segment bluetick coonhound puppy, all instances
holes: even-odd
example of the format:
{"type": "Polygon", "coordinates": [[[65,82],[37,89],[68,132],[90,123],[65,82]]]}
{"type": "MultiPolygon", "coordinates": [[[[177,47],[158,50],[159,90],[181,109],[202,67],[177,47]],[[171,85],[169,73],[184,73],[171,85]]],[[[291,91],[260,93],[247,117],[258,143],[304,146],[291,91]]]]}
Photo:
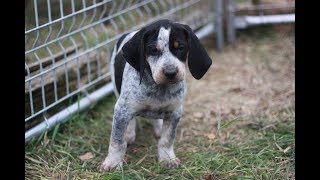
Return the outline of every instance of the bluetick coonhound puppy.
{"type": "Polygon", "coordinates": [[[172,22],[168,20],[159,20],[139,30],[123,35],[117,43],[113,51],[110,70],[112,75],[112,81],[115,87],[114,91],[117,97],[117,101],[115,105],[108,155],[100,167],[100,171],[109,171],[114,168],[120,168],[122,165],[127,146],[135,140],[136,132],[136,116],[146,117],[152,119],[155,134],[158,138],[158,155],[159,161],[169,168],[175,168],[180,164],[180,160],[176,156],[174,152],[174,142],[177,125],[181,118],[183,101],[186,93],[186,77],[185,66],[187,65],[194,79],[201,79],[213,62],[198,39],[189,26],[172,22]]]}

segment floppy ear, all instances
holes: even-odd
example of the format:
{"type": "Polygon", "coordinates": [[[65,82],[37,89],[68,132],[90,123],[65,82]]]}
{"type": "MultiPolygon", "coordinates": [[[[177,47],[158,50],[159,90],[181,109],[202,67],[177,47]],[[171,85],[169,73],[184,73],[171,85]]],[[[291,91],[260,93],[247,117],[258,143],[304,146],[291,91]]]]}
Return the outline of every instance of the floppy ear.
{"type": "Polygon", "coordinates": [[[126,43],[124,45],[122,48],[122,53],[125,60],[135,69],[140,73],[140,77],[142,77],[144,70],[146,66],[146,62],[144,53],[145,51],[144,45],[145,29],[143,28],[139,31],[126,43]]]}
{"type": "Polygon", "coordinates": [[[212,64],[212,60],[207,53],[200,41],[189,26],[181,24],[175,23],[179,26],[182,27],[187,34],[189,47],[188,62],[189,69],[192,75],[195,79],[201,79],[207,71],[211,65],[212,64]]]}

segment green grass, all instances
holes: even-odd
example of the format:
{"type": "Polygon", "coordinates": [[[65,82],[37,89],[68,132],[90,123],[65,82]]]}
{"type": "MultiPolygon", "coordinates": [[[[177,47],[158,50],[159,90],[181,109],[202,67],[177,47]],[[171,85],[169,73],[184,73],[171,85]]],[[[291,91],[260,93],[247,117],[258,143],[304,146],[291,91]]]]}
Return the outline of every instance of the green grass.
{"type": "Polygon", "coordinates": [[[258,121],[262,123],[262,127],[246,125],[241,125],[237,132],[229,131],[239,125],[239,121],[233,121],[217,131],[215,140],[209,140],[202,136],[196,136],[186,142],[176,142],[176,150],[177,156],[182,160],[182,166],[177,169],[168,170],[159,165],[156,154],[156,140],[152,138],[151,125],[143,121],[140,124],[143,131],[138,131],[136,142],[127,149],[126,160],[127,164],[125,164],[122,171],[116,171],[104,174],[98,172],[98,167],[106,155],[108,146],[113,108],[115,97],[111,96],[104,100],[95,107],[85,112],[80,113],[64,124],[58,126],[53,130],[44,134],[40,137],[32,139],[26,146],[26,154],[25,158],[26,170],[26,177],[30,179],[38,178],[43,179],[51,178],[66,179],[176,179],[272,179],[288,179],[294,177],[294,157],[295,153],[294,146],[294,109],[289,109],[277,112],[276,116],[272,116],[273,120],[269,121],[268,117],[262,117],[258,121]],[[94,153],[95,157],[87,161],[80,160],[79,157],[87,152],[94,153]],[[264,128],[271,122],[278,122],[271,128],[264,128]],[[187,148],[179,147],[187,145],[187,148]],[[225,136],[227,132],[230,134],[225,136]]]}

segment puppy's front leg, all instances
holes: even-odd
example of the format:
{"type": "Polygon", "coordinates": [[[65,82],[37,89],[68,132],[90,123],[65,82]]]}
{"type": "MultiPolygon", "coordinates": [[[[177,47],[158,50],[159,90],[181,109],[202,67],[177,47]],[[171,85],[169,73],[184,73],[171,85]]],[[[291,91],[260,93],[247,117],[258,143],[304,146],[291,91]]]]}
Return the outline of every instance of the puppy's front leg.
{"type": "Polygon", "coordinates": [[[175,168],[179,166],[180,162],[180,161],[176,156],[174,152],[174,143],[176,132],[176,128],[181,118],[181,114],[182,108],[179,108],[179,110],[170,113],[166,115],[166,116],[163,120],[162,130],[161,132],[161,136],[158,142],[158,149],[159,161],[169,168],[175,168]]]}
{"type": "Polygon", "coordinates": [[[125,105],[117,103],[116,102],[115,109],[113,120],[112,129],[109,146],[108,154],[104,161],[101,165],[100,167],[100,171],[109,171],[115,168],[119,169],[122,165],[123,163],[123,159],[126,152],[127,147],[127,143],[124,137],[129,121],[133,119],[133,117],[128,111],[128,110],[125,105]]]}

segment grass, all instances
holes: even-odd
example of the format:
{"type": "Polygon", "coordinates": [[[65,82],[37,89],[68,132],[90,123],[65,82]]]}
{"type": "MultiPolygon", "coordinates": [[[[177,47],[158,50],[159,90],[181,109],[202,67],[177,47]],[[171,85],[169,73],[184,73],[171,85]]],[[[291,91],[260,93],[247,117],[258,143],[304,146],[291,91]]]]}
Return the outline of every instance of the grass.
{"type": "MultiPolygon", "coordinates": [[[[40,179],[45,179],[51,177],[61,179],[161,179],[283,179],[291,179],[294,175],[294,122],[287,117],[292,118],[293,109],[288,109],[278,113],[274,120],[278,122],[273,128],[265,128],[267,124],[259,128],[248,125],[243,127],[237,132],[229,132],[229,129],[237,125],[237,120],[221,129],[214,135],[217,137],[212,140],[202,136],[194,137],[192,141],[187,143],[193,148],[179,148],[179,145],[187,142],[180,142],[176,143],[177,155],[182,160],[182,165],[179,169],[169,170],[164,168],[159,165],[156,159],[156,140],[152,138],[151,125],[143,121],[141,124],[143,130],[138,132],[136,143],[129,147],[126,157],[127,164],[124,167],[123,172],[119,171],[106,174],[99,173],[97,170],[98,165],[104,158],[107,151],[110,132],[113,104],[116,98],[112,96],[98,104],[95,108],[80,114],[74,117],[66,123],[58,126],[53,130],[27,144],[26,149],[26,177],[32,179],[36,177],[40,179]],[[87,152],[91,152],[96,156],[88,161],[80,161],[79,156],[87,152]],[[226,137],[225,132],[231,133],[226,137]]],[[[270,120],[261,118],[259,122],[265,122],[270,120]]]]}
{"type": "MultiPolygon", "coordinates": [[[[111,124],[112,110],[115,99],[113,96],[107,99],[92,110],[80,114],[61,126],[56,128],[45,136],[32,140],[26,147],[26,177],[33,177],[44,178],[53,177],[61,179],[79,178],[94,179],[204,179],[251,179],[291,179],[294,175],[294,124],[292,117],[293,109],[288,109],[278,113],[276,117],[272,121],[279,121],[274,128],[266,128],[268,124],[263,125],[259,128],[249,125],[241,128],[240,132],[229,134],[228,140],[224,139],[225,133],[229,131],[229,127],[235,126],[238,121],[234,121],[226,126],[222,125],[213,141],[202,136],[194,137],[192,141],[187,143],[193,147],[186,151],[178,146],[184,142],[177,143],[177,156],[181,158],[183,164],[180,168],[173,170],[168,170],[160,166],[156,160],[156,141],[151,138],[152,134],[150,125],[142,121],[142,127],[143,131],[139,131],[136,142],[133,146],[128,148],[128,152],[126,156],[126,160],[128,164],[124,166],[123,172],[114,172],[107,174],[102,174],[97,172],[97,167],[106,154],[107,150],[111,124]],[[79,159],[80,155],[84,154],[89,151],[96,155],[94,158],[84,162],[79,159]]],[[[259,122],[271,121],[262,118],[259,122]]]]}
{"type": "Polygon", "coordinates": [[[98,167],[107,155],[115,97],[109,96],[91,108],[74,116],[70,120],[39,137],[33,139],[25,145],[25,173],[26,179],[207,179],[295,179],[295,125],[294,82],[292,78],[294,74],[294,51],[291,40],[294,34],[288,33],[277,33],[268,27],[262,27],[253,31],[239,32],[236,48],[228,47],[220,54],[210,49],[211,42],[204,43],[216,60],[216,71],[211,71],[200,81],[188,79],[188,94],[185,104],[185,113],[177,131],[175,150],[182,163],[178,169],[166,169],[157,162],[157,150],[156,141],[152,134],[152,126],[143,119],[139,120],[139,129],[135,143],[127,148],[123,170],[109,173],[98,173],[98,167]],[[93,158],[83,161],[78,157],[89,152],[93,154],[93,158]],[[195,112],[203,114],[195,116],[195,112]]]}

